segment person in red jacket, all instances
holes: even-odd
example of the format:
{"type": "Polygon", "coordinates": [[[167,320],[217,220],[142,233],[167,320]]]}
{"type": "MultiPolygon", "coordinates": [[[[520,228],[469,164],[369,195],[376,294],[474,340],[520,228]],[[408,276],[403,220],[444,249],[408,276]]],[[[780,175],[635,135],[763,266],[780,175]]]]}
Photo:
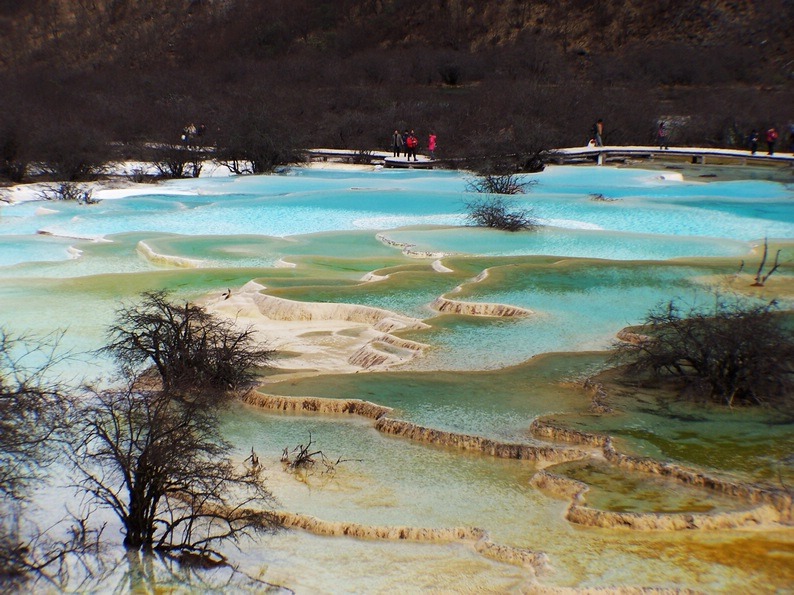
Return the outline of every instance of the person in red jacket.
{"type": "Polygon", "coordinates": [[[436,141],[436,137],[435,133],[431,132],[428,138],[428,151],[431,159],[435,158],[436,141]]]}
{"type": "Polygon", "coordinates": [[[415,162],[417,160],[417,154],[418,140],[414,133],[413,129],[408,136],[406,140],[407,152],[407,160],[410,161],[412,155],[415,162]]]}

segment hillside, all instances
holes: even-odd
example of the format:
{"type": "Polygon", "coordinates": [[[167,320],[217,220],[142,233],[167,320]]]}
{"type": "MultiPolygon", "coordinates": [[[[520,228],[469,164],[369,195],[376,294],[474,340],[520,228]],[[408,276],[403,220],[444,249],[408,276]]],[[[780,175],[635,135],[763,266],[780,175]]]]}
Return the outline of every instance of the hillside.
{"type": "Polygon", "coordinates": [[[188,121],[205,121],[211,143],[259,129],[271,144],[306,144],[384,149],[391,129],[413,127],[423,135],[433,128],[446,155],[513,150],[530,153],[541,147],[584,144],[594,118],[604,117],[608,142],[649,142],[659,118],[678,122],[674,142],[740,146],[752,128],[788,127],[794,86],[793,2],[785,0],[730,1],[674,0],[483,0],[172,0],[164,3],[141,0],[0,0],[0,72],[4,92],[0,98],[0,136],[6,161],[10,151],[41,155],[43,144],[53,151],[53,137],[80,136],[88,146],[113,141],[131,147],[145,140],[174,140],[188,121]]]}
{"type": "Polygon", "coordinates": [[[638,43],[729,49],[751,48],[759,53],[759,60],[777,62],[794,57],[790,26],[794,19],[794,4],[783,0],[757,0],[753,2],[685,0],[602,0],[533,0],[484,1],[472,0],[263,0],[175,0],[168,2],[101,0],[84,1],[64,0],[6,0],[0,4],[0,58],[4,67],[21,62],[38,62],[56,59],[62,64],[73,67],[152,59],[158,56],[178,64],[190,59],[197,47],[208,43],[212,57],[286,54],[304,47],[320,46],[344,53],[375,49],[407,48],[417,45],[471,52],[515,42],[520,35],[528,33],[552,40],[563,50],[584,53],[619,52],[638,43]]]}

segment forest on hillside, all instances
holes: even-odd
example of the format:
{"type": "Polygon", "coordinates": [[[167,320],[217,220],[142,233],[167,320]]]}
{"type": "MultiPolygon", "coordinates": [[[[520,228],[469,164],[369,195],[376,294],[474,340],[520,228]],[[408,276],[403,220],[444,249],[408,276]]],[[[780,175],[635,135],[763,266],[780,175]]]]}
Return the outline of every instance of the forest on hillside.
{"type": "Polygon", "coordinates": [[[746,2],[685,0],[607,0],[597,3],[581,0],[193,0],[154,3],[141,0],[0,0],[0,173],[7,179],[23,179],[32,163],[48,163],[53,173],[78,178],[110,158],[165,158],[151,153],[152,143],[177,143],[187,123],[205,124],[202,145],[229,150],[231,158],[265,150],[271,159],[287,159],[303,146],[386,150],[392,130],[413,128],[423,140],[431,130],[438,135],[438,155],[444,158],[510,154],[527,157],[553,147],[585,145],[595,119],[604,119],[606,144],[651,144],[658,121],[672,122],[672,143],[742,148],[751,130],[778,126],[786,142],[794,103],[794,45],[790,33],[794,3],[783,0],[746,2]]]}

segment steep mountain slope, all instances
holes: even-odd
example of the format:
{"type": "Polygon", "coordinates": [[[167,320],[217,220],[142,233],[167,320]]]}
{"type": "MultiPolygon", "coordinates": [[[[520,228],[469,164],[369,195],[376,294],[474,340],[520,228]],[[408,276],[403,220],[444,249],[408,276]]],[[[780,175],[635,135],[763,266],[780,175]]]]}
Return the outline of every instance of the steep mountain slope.
{"type": "Polygon", "coordinates": [[[39,61],[51,61],[72,67],[117,63],[150,66],[152,61],[186,62],[205,47],[209,57],[282,54],[304,47],[325,47],[344,54],[374,48],[406,48],[418,45],[462,51],[474,51],[512,43],[520,34],[532,33],[553,40],[565,51],[588,53],[620,52],[637,44],[676,44],[701,47],[752,48],[768,62],[793,70],[794,44],[789,28],[794,20],[794,2],[779,0],[730,1],[726,0],[533,0],[171,0],[165,3],[142,0],[3,0],[0,4],[0,62],[4,67],[39,61]]]}
{"type": "Polygon", "coordinates": [[[776,126],[787,131],[794,102],[794,0],[383,0],[0,0],[0,157],[12,164],[25,157],[39,160],[107,151],[108,142],[128,152],[153,140],[172,142],[189,121],[207,123],[206,142],[261,147],[321,145],[335,147],[386,148],[391,130],[412,127],[424,135],[437,132],[444,156],[504,153],[531,156],[543,147],[585,144],[595,118],[605,119],[607,143],[653,143],[659,119],[678,121],[670,142],[742,147],[751,130],[776,126]]]}

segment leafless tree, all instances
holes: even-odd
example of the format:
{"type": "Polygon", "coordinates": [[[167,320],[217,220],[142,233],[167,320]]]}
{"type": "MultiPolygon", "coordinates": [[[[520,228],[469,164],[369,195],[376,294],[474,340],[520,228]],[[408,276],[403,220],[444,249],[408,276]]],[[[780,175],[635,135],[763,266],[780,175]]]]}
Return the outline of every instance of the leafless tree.
{"type": "Polygon", "coordinates": [[[243,388],[253,379],[255,369],[268,363],[274,352],[257,342],[253,327],[238,328],[233,321],[210,314],[203,306],[187,303],[180,305],[171,302],[168,291],[145,292],[138,303],[123,306],[118,310],[116,322],[108,330],[108,344],[101,351],[111,354],[130,377],[147,367],[154,366],[166,392],[193,391],[198,395],[217,395],[225,391],[243,388]]]}
{"type": "Polygon", "coordinates": [[[130,551],[155,552],[176,559],[199,560],[206,566],[225,564],[226,560],[214,546],[221,541],[235,542],[243,536],[274,529],[276,523],[268,510],[274,501],[264,484],[261,467],[233,462],[231,455],[231,446],[220,437],[217,409],[199,401],[179,397],[170,392],[138,389],[132,380],[128,386],[114,390],[92,391],[76,403],[70,419],[79,438],[70,445],[69,456],[79,477],[78,486],[98,504],[111,510],[121,522],[124,536],[123,545],[130,551]]]}
{"type": "Polygon", "coordinates": [[[293,128],[290,132],[285,131],[284,122],[279,123],[277,118],[263,110],[252,110],[233,119],[229,118],[224,124],[225,128],[220,135],[217,160],[236,174],[259,174],[273,172],[277,167],[298,163],[304,160],[300,149],[299,130],[293,128]]]}
{"type": "Polygon", "coordinates": [[[202,163],[205,157],[203,150],[190,147],[172,146],[162,146],[156,148],[150,152],[149,158],[154,164],[160,176],[164,178],[173,179],[188,177],[196,178],[200,175],[202,168],[202,163]]]}
{"type": "Polygon", "coordinates": [[[526,177],[514,174],[484,174],[468,179],[466,185],[466,191],[479,193],[511,195],[520,194],[527,192],[529,188],[538,182],[535,180],[527,180],[526,177]]]}
{"type": "Polygon", "coordinates": [[[13,335],[0,328],[0,497],[22,498],[34,480],[40,479],[41,469],[54,460],[54,449],[50,448],[52,437],[58,429],[65,409],[64,389],[53,373],[53,368],[62,359],[57,353],[61,335],[57,333],[49,337],[38,338],[13,335]]]}
{"type": "Polygon", "coordinates": [[[29,165],[29,157],[26,153],[25,140],[25,136],[20,130],[18,126],[7,124],[0,129],[0,176],[6,177],[13,182],[18,183],[22,181],[27,173],[29,165]]]}
{"type": "Polygon", "coordinates": [[[34,137],[34,156],[41,169],[54,180],[71,182],[97,179],[105,170],[105,161],[109,154],[106,141],[102,137],[101,132],[87,124],[79,124],[70,122],[64,123],[57,122],[41,128],[34,137]]]}
{"type": "Polygon", "coordinates": [[[794,332],[783,322],[774,302],[759,304],[736,299],[729,300],[716,296],[712,308],[694,304],[683,310],[679,300],[671,300],[650,311],[638,333],[639,341],[615,343],[613,361],[627,364],[625,372],[630,378],[641,379],[646,372],[658,379],[677,379],[686,394],[719,402],[729,406],[736,404],[769,404],[784,407],[791,407],[791,391],[794,385],[794,332]]]}

